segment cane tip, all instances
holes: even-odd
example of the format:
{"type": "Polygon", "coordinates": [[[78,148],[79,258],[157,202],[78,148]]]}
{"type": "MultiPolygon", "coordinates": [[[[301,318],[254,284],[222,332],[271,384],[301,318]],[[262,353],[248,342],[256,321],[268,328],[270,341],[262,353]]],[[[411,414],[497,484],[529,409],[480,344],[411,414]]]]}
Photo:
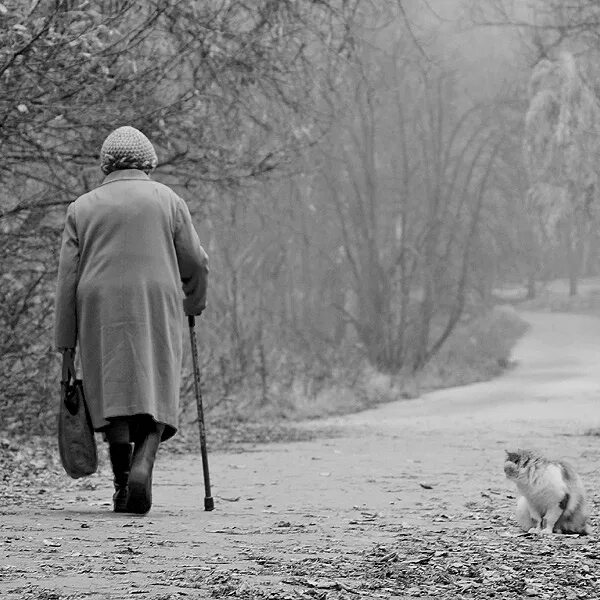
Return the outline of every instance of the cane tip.
{"type": "Polygon", "coordinates": [[[204,502],[204,507],[205,511],[210,511],[214,510],[214,502],[213,497],[209,496],[210,497],[205,497],[204,502]]]}

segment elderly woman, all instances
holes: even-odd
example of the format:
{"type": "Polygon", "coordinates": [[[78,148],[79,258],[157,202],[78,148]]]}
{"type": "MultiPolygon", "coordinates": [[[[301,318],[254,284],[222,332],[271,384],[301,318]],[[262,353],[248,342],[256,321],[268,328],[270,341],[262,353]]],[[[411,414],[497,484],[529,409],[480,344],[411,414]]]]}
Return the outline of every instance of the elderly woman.
{"type": "Polygon", "coordinates": [[[151,143],[145,135],[133,127],[119,127],[106,138],[101,151],[101,168],[106,176],[101,185],[80,197],[68,207],[60,256],[56,301],[55,339],[57,348],[68,358],[79,344],[84,387],[94,429],[106,433],[114,476],[115,493],[113,497],[115,511],[144,514],[151,509],[152,471],[159,443],[173,436],[177,429],[184,315],[200,315],[205,308],[207,281],[207,255],[201,246],[186,203],[169,188],[150,179],[148,175],[157,165],[157,156],[151,143]]]}

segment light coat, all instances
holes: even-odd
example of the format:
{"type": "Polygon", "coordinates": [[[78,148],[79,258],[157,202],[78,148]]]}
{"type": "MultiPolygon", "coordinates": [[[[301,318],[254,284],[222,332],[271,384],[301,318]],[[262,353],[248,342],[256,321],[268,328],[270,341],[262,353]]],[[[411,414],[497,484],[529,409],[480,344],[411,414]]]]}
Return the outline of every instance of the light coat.
{"type": "Polygon", "coordinates": [[[58,349],[79,347],[84,387],[94,427],[97,431],[108,424],[107,418],[147,414],[166,425],[163,439],[171,437],[177,429],[184,315],[198,315],[205,309],[208,266],[208,258],[200,243],[186,203],[168,187],[152,180],[143,171],[127,169],[111,172],[99,187],[81,196],[68,207],[60,255],[55,311],[55,341],[58,349]]]}

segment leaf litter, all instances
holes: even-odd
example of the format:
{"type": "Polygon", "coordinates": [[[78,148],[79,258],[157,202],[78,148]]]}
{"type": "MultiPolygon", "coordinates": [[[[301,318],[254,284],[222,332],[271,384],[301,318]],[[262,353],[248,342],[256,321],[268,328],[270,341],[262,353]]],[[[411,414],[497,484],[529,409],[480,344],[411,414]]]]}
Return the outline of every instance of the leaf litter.
{"type": "MultiPolygon", "coordinates": [[[[210,552],[210,560],[178,548],[171,561],[146,563],[150,550],[172,543],[150,530],[151,522],[125,522],[117,526],[130,528],[127,538],[106,535],[101,547],[75,537],[68,538],[55,531],[46,531],[35,522],[25,523],[22,532],[3,535],[1,546],[16,551],[27,535],[38,534],[37,574],[14,564],[0,565],[0,583],[7,599],[68,600],[102,595],[61,592],[36,584],[66,571],[85,576],[97,573],[119,577],[123,583],[138,575],[140,583],[123,588],[123,597],[138,596],[155,600],[190,597],[237,598],[244,600],[338,600],[352,598],[437,598],[444,600],[459,598],[516,600],[522,598],[592,600],[600,598],[600,545],[596,536],[534,536],[520,532],[512,523],[512,494],[489,489],[481,492],[479,501],[465,502],[462,511],[443,512],[435,509],[418,525],[398,521],[400,515],[372,511],[356,505],[332,536],[319,537],[314,511],[290,520],[257,515],[256,527],[206,527],[203,531],[247,543],[242,547],[236,546],[235,554],[210,552]],[[385,543],[374,542],[371,533],[385,537],[385,543]],[[355,536],[353,543],[344,542],[347,536],[355,536]],[[273,545],[274,539],[282,539],[282,546],[273,545]]],[[[1,440],[0,465],[3,481],[0,493],[4,511],[26,503],[50,510],[57,509],[56,492],[68,490],[84,498],[96,488],[96,480],[65,483],[52,441],[27,445],[1,440]]],[[[86,522],[66,516],[63,527],[86,534],[102,527],[101,521],[86,522]]],[[[598,499],[590,498],[597,510],[598,499]]]]}

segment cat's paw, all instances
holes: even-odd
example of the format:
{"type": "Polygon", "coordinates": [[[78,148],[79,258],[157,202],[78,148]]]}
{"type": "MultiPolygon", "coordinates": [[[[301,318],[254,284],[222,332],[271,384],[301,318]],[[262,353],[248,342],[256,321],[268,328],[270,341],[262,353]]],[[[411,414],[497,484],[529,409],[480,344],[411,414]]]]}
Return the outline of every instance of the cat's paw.
{"type": "Polygon", "coordinates": [[[541,534],[543,530],[541,530],[537,527],[532,527],[526,532],[529,534],[533,534],[537,535],[541,534]]]}

